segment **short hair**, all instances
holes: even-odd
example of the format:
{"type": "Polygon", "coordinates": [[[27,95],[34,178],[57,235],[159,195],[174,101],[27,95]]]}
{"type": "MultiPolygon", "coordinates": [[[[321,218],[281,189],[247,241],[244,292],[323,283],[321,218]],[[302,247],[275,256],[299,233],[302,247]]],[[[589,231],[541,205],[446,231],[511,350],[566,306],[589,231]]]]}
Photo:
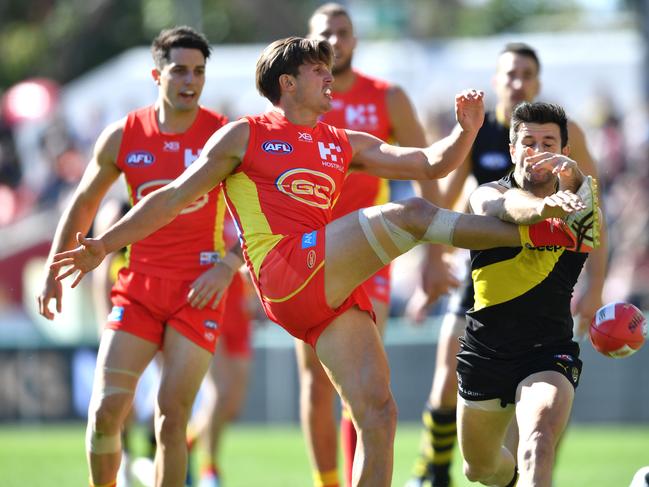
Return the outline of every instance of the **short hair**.
{"type": "Polygon", "coordinates": [[[561,106],[554,104],[542,102],[521,102],[514,108],[511,119],[510,132],[510,141],[512,145],[516,145],[520,125],[524,123],[535,123],[542,124],[553,123],[558,125],[560,131],[561,145],[563,149],[568,143],[568,126],[567,117],[564,110],[561,106]]]}
{"type": "Polygon", "coordinates": [[[309,28],[311,31],[313,19],[319,15],[324,15],[328,17],[334,17],[342,15],[348,18],[351,23],[351,17],[347,9],[343,5],[334,2],[330,2],[322,5],[315,10],[311,16],[309,20],[309,28]]]}
{"type": "Polygon", "coordinates": [[[156,68],[161,69],[170,59],[170,52],[172,48],[184,48],[200,50],[206,60],[209,58],[211,50],[208,40],[203,34],[188,26],[177,26],[169,29],[162,30],[156,38],[152,41],[151,48],[152,55],[156,68]]]}
{"type": "Polygon", "coordinates": [[[506,53],[510,53],[517,54],[523,56],[528,57],[533,60],[536,65],[538,73],[541,69],[540,61],[536,52],[532,47],[525,43],[521,42],[512,42],[506,44],[501,51],[500,56],[506,53]]]}
{"type": "Polygon", "coordinates": [[[300,66],[306,63],[325,63],[330,69],[333,62],[333,49],[327,40],[309,39],[294,36],[275,41],[265,48],[258,60],[256,66],[256,85],[259,93],[275,105],[280,100],[281,92],[279,84],[279,77],[283,74],[297,75],[300,66]]]}

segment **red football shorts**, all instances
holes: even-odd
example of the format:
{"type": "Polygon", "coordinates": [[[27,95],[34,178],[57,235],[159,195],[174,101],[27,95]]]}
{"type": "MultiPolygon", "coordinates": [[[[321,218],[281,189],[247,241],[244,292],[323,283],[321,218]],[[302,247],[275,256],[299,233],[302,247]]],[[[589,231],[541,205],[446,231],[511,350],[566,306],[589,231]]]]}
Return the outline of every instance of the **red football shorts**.
{"type": "Polygon", "coordinates": [[[225,304],[220,337],[222,348],[228,356],[247,357],[251,356],[251,317],[248,308],[248,298],[245,287],[244,278],[238,271],[234,276],[224,299],[225,304]]]}
{"type": "Polygon", "coordinates": [[[361,286],[355,289],[342,305],[335,309],[330,308],[325,299],[324,280],[325,232],[323,228],[312,232],[284,237],[265,257],[259,272],[258,288],[266,314],[272,320],[278,323],[292,335],[308,343],[314,347],[320,335],[329,324],[337,317],[353,306],[369,313],[374,320],[373,308],[367,295],[361,286]]]}
{"type": "Polygon", "coordinates": [[[154,277],[121,268],[111,292],[112,310],[108,317],[106,328],[124,331],[162,346],[166,324],[172,327],[182,335],[211,353],[214,353],[216,341],[221,331],[220,326],[223,318],[224,298],[215,310],[208,306],[202,310],[192,307],[187,300],[189,288],[193,280],[179,281],[154,277]]]}
{"type": "Polygon", "coordinates": [[[390,300],[390,281],[391,267],[389,263],[368,279],[361,285],[371,300],[374,300],[388,304],[390,300]]]}

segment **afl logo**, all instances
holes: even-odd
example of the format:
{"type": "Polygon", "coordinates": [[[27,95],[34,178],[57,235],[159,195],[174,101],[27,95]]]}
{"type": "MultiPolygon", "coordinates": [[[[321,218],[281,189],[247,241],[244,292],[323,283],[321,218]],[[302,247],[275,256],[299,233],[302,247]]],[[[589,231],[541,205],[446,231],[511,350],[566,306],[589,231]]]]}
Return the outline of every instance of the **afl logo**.
{"type": "Polygon", "coordinates": [[[293,147],[288,143],[283,141],[277,140],[270,140],[272,141],[267,141],[262,144],[262,148],[265,152],[276,155],[285,155],[289,154],[293,151],[293,147]]]}
{"type": "Polygon", "coordinates": [[[147,166],[151,164],[155,161],[155,157],[150,152],[144,151],[135,151],[127,154],[126,159],[126,163],[131,166],[147,166]]]}
{"type": "Polygon", "coordinates": [[[275,184],[278,190],[296,200],[311,206],[324,209],[328,209],[332,207],[332,197],[335,190],[335,182],[329,175],[316,171],[303,168],[297,168],[285,172],[278,177],[275,184]]]}

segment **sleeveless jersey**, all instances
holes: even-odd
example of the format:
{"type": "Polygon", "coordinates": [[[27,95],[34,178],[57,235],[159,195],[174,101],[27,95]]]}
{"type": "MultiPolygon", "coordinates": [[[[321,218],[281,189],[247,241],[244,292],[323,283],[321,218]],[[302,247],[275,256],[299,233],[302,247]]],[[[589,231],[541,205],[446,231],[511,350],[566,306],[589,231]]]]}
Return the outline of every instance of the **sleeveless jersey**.
{"type": "MultiPolygon", "coordinates": [[[[366,132],[388,142],[392,132],[387,106],[387,92],[390,86],[387,82],[372,78],[355,71],[356,78],[351,88],[345,92],[334,92],[334,98],[332,102],[332,109],[321,117],[321,121],[336,127],[366,132]]],[[[345,181],[341,195],[334,207],[333,218],[338,218],[358,209],[385,203],[389,201],[389,186],[387,180],[362,172],[350,172],[345,181]]]]}
{"type": "MultiPolygon", "coordinates": [[[[164,133],[159,130],[154,107],[149,106],[130,113],[127,117],[116,165],[124,174],[132,206],[149,193],[167,184],[180,175],[198,156],[208,138],[228,121],[225,117],[201,107],[192,126],[185,133],[164,133]]],[[[225,208],[218,186],[184,209],[173,221],[142,240],[131,245],[128,254],[128,266],[130,270],[158,277],[180,280],[194,279],[216,260],[217,252],[223,252],[223,219],[225,208]]]]}
{"type": "Polygon", "coordinates": [[[504,177],[512,171],[513,167],[509,150],[509,128],[499,121],[494,111],[489,111],[485,116],[484,122],[477,135],[471,151],[471,170],[479,185],[498,180],[504,177]]]}
{"type": "Polygon", "coordinates": [[[294,125],[281,114],[275,111],[252,117],[247,117],[250,129],[248,146],[242,161],[236,170],[226,178],[224,186],[225,196],[240,233],[245,259],[257,278],[265,255],[285,236],[310,232],[323,227],[332,220],[332,206],[339,194],[351,159],[352,151],[345,131],[320,122],[314,127],[294,125]]]}
{"type": "MultiPolygon", "coordinates": [[[[497,248],[471,252],[471,268],[475,291],[475,306],[467,313],[466,344],[476,343],[497,353],[515,353],[528,348],[571,340],[573,323],[570,307],[573,290],[588,254],[569,251],[560,246],[534,247],[528,243],[522,247],[512,248],[497,248]]],[[[511,173],[497,183],[508,189],[518,187],[511,173]]]]}

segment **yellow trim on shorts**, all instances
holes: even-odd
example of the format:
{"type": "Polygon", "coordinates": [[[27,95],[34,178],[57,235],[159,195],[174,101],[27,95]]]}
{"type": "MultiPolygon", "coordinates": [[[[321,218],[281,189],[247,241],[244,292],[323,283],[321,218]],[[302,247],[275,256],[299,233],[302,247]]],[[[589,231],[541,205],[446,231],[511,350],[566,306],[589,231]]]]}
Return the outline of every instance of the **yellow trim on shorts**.
{"type": "Polygon", "coordinates": [[[322,260],[305,281],[295,290],[288,295],[284,297],[278,298],[270,298],[264,295],[263,298],[265,301],[273,303],[279,303],[284,302],[292,298],[304,289],[310,282],[314,278],[317,273],[324,265],[325,260],[322,260]]]}

